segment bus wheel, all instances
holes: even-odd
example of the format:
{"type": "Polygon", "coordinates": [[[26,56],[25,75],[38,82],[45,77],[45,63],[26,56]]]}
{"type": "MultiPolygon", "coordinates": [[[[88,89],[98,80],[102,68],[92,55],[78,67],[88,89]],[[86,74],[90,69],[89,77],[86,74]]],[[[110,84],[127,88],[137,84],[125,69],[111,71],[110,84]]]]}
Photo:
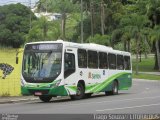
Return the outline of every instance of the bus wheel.
{"type": "Polygon", "coordinates": [[[105,95],[108,95],[106,96],[111,95],[117,95],[118,93],[118,82],[116,81],[114,81],[112,85],[112,91],[105,91],[105,95]]]}
{"type": "Polygon", "coordinates": [[[90,98],[92,94],[93,93],[86,93],[85,96],[85,98],[90,98]]]}
{"type": "Polygon", "coordinates": [[[105,91],[105,95],[107,96],[112,94],[112,91],[105,91]]]}
{"type": "Polygon", "coordinates": [[[51,100],[52,96],[39,96],[39,99],[44,102],[49,102],[51,100]]]}
{"type": "Polygon", "coordinates": [[[83,85],[80,83],[78,83],[76,94],[77,95],[73,95],[69,96],[72,98],[70,99],[77,100],[84,98],[85,94],[85,90],[83,85]]]}
{"type": "Polygon", "coordinates": [[[118,93],[118,82],[116,81],[114,81],[112,87],[112,93],[111,91],[112,95],[117,95],[118,93]]]}

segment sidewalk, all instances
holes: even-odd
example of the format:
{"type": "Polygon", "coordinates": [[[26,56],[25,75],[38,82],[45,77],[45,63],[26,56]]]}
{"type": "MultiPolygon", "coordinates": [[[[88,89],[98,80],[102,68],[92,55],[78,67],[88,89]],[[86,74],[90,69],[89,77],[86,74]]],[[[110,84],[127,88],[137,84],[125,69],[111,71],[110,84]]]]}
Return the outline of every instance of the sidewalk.
{"type": "Polygon", "coordinates": [[[8,103],[12,103],[24,101],[30,101],[37,100],[40,98],[33,96],[10,96],[6,97],[0,97],[0,104],[8,103]]]}
{"type": "Polygon", "coordinates": [[[138,72],[140,73],[147,74],[156,75],[160,75],[160,72],[138,72]]]}
{"type": "MultiPolygon", "coordinates": [[[[155,75],[160,75],[160,72],[145,72],[139,71],[138,73],[146,74],[155,75]]],[[[131,72],[136,73],[136,71],[133,71],[131,72]]]]}
{"type": "MultiPolygon", "coordinates": [[[[37,96],[38,97],[34,96],[13,96],[1,97],[0,95],[0,104],[11,103],[13,103],[26,102],[39,100],[39,97],[37,96]]],[[[58,97],[53,97],[55,101],[56,100],[61,100],[66,99],[70,99],[70,97],[68,96],[56,96],[58,97]]]]}

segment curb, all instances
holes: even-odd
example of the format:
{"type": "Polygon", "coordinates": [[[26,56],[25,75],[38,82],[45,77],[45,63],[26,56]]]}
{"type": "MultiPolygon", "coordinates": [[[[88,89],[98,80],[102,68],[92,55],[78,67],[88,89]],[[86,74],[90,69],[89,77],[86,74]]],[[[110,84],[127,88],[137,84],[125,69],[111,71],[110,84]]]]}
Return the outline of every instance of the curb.
{"type": "MultiPolygon", "coordinates": [[[[35,101],[40,99],[38,97],[34,97],[32,98],[18,98],[20,99],[16,98],[14,99],[10,98],[8,98],[12,100],[5,99],[3,100],[0,100],[0,104],[14,103],[22,102],[29,101],[35,101]]],[[[69,99],[71,97],[66,97],[58,96],[54,99],[57,100],[69,99]]]]}
{"type": "Polygon", "coordinates": [[[27,101],[31,101],[38,100],[38,98],[27,98],[29,99],[25,98],[27,99],[18,99],[10,100],[6,100],[0,101],[0,104],[13,103],[15,103],[27,101]]]}
{"type": "Polygon", "coordinates": [[[133,78],[133,80],[145,81],[150,82],[160,82],[160,80],[155,80],[145,79],[133,78]]]}

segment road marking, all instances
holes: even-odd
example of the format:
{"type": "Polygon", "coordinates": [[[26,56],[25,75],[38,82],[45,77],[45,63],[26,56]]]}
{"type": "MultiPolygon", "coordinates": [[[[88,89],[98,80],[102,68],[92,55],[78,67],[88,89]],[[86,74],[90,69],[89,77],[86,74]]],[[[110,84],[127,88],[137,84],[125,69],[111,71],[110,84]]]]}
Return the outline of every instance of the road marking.
{"type": "Polygon", "coordinates": [[[95,110],[100,112],[101,111],[111,111],[116,110],[129,109],[137,108],[146,107],[155,106],[160,105],[160,103],[156,103],[158,104],[151,104],[147,105],[135,106],[128,107],[118,108],[106,109],[100,110],[95,110]]]}
{"type": "Polygon", "coordinates": [[[116,102],[130,101],[140,100],[147,99],[153,99],[160,98],[160,96],[154,96],[156,97],[151,97],[137,98],[127,99],[117,100],[107,101],[93,102],[86,103],[72,104],[73,103],[65,105],[60,105],[59,108],[63,107],[61,106],[66,106],[66,108],[80,105],[84,105],[97,104],[105,103],[109,102],[107,103],[116,102]]]}
{"type": "MultiPolygon", "coordinates": [[[[64,106],[71,107],[80,105],[84,105],[97,104],[106,103],[117,102],[130,101],[142,100],[147,99],[153,99],[160,98],[160,96],[155,96],[153,97],[149,97],[139,98],[125,99],[118,100],[106,101],[93,102],[85,103],[74,104],[73,102],[73,104],[71,103],[72,104],[62,105],[60,102],[60,105],[58,104],[60,106],[64,106]]],[[[22,104],[20,103],[16,103],[15,101],[15,104],[22,104]]],[[[29,103],[27,102],[25,102],[25,103],[29,103]]],[[[114,97],[116,97],[115,95],[114,97]]],[[[84,100],[85,100],[85,99],[84,98],[84,100]]],[[[86,100],[87,100],[87,99],[86,98],[86,100]]],[[[30,100],[29,102],[30,103],[30,100]]],[[[32,103],[32,102],[31,101],[31,103],[32,103]]]]}
{"type": "Polygon", "coordinates": [[[138,100],[149,99],[153,99],[160,98],[160,96],[154,96],[156,97],[151,97],[137,98],[127,99],[117,100],[107,101],[93,102],[87,103],[73,104],[70,105],[80,105],[87,104],[100,103],[113,102],[126,101],[131,101],[138,100]]]}

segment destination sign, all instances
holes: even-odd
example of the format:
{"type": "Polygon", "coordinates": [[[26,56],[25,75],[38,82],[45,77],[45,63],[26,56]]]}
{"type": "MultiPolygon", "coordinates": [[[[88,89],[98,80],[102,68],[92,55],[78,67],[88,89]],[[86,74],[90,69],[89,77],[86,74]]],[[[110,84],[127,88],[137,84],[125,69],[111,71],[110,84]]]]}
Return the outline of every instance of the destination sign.
{"type": "Polygon", "coordinates": [[[62,50],[62,44],[58,43],[54,43],[56,44],[30,44],[26,45],[25,49],[28,50],[62,50]]]}

